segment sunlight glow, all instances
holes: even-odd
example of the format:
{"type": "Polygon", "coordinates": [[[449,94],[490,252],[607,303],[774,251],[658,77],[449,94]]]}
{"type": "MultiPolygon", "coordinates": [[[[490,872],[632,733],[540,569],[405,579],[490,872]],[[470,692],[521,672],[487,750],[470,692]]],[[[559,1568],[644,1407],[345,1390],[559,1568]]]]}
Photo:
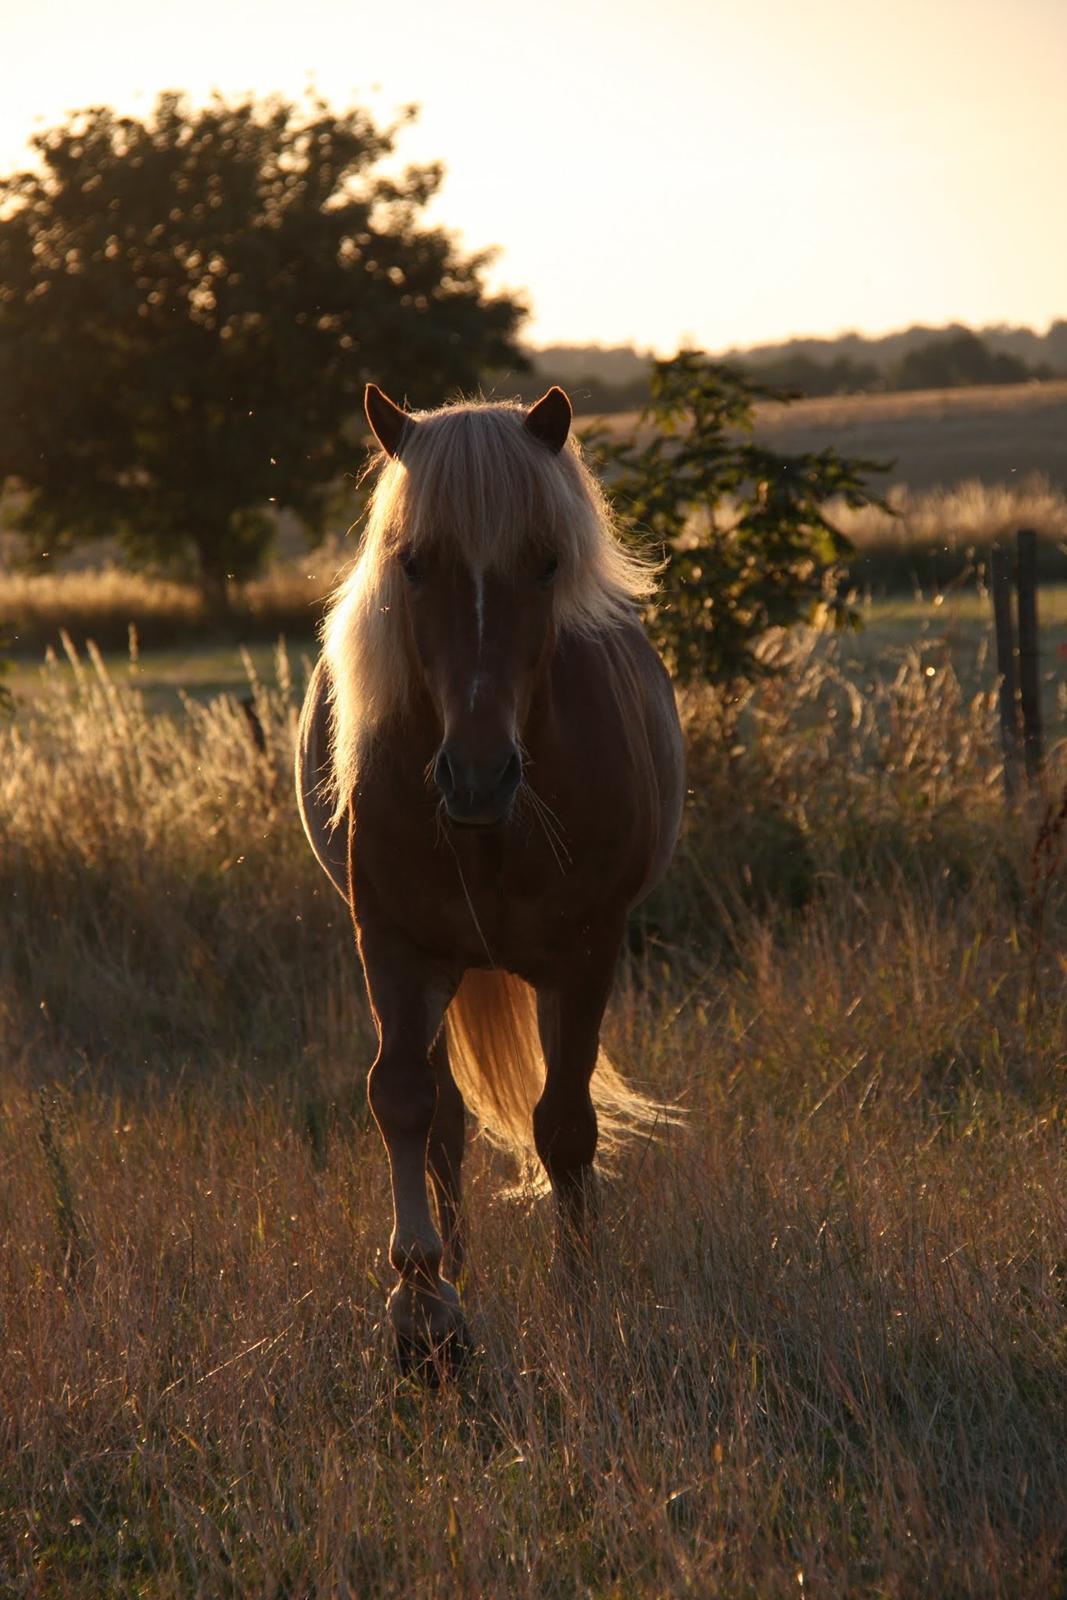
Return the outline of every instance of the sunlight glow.
{"type": "Polygon", "coordinates": [[[25,162],[28,136],[77,107],[106,103],[144,115],[163,88],[182,88],[201,101],[212,92],[298,95],[311,83],[337,107],[363,103],[386,122],[413,101],[422,114],[398,141],[403,161],[443,160],[448,177],[430,215],[474,249],[500,245],[490,281],[526,293],[534,313],[526,333],[535,342],[629,342],[671,351],[686,336],[708,348],[856,327],[873,332],[915,321],[1045,322],[1067,312],[1061,265],[1067,257],[1067,210],[1058,201],[1067,131],[1067,7],[1059,0],[902,0],[890,9],[862,0],[752,0],[742,8],[721,0],[664,0],[653,10],[632,0],[544,0],[534,9],[488,0],[409,0],[402,13],[340,0],[309,0],[299,7],[191,0],[179,11],[108,0],[90,14],[53,0],[30,7],[1,0],[9,74],[0,108],[0,162],[7,170],[25,162]]]}

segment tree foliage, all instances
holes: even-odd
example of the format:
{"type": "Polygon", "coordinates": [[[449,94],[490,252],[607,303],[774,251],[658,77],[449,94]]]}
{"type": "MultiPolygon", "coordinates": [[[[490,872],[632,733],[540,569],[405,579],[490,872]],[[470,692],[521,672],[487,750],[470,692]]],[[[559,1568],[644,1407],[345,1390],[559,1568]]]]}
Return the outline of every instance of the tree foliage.
{"type": "Polygon", "coordinates": [[[358,416],[364,383],[373,376],[416,404],[476,383],[489,370],[525,365],[513,339],[525,310],[513,297],[487,295],[483,281],[486,255],[462,256],[447,233],[422,225],[419,215],[442,181],[439,166],[411,168],[392,178],[376,170],[392,148],[396,128],[380,129],[360,110],[337,115],[320,103],[214,103],[197,111],[173,94],[163,96],[145,123],[94,108],[37,137],[38,169],[0,180],[0,479],[22,489],[22,526],[51,545],[116,534],[132,560],[189,569],[221,600],[229,577],[244,579],[258,570],[271,541],[270,504],[293,509],[312,529],[319,526],[332,487],[358,456],[358,416]]]}
{"type": "Polygon", "coordinates": [[[872,392],[885,387],[885,381],[875,363],[840,354],[821,360],[802,351],[756,359],[746,359],[742,365],[760,382],[794,391],[800,396],[811,397],[872,392]]]}
{"type": "Polygon", "coordinates": [[[1033,369],[1015,354],[991,349],[983,339],[969,329],[962,328],[945,337],[935,338],[905,352],[890,372],[891,386],[902,391],[993,384],[1014,384],[1052,376],[1048,366],[1033,369]]]}
{"type": "Polygon", "coordinates": [[[791,398],[734,367],[688,349],[653,366],[650,401],[632,441],[592,440],[603,457],[614,499],[638,538],[653,538],[663,558],[661,593],[646,622],[677,678],[735,685],[765,671],[754,651],[769,629],[787,626],[828,610],[838,623],[855,620],[837,594],[842,562],[853,552],[850,543],[833,525],[827,503],[837,499],[852,508],[880,502],[865,483],[866,475],[883,467],[873,461],[840,457],[834,450],[788,455],[772,451],[753,439],[755,401],[791,398]]]}

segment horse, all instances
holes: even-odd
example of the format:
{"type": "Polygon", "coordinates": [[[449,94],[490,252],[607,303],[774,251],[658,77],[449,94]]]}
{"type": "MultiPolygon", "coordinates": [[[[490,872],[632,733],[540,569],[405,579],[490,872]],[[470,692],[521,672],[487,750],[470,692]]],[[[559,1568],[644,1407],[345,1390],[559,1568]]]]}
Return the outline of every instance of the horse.
{"type": "Polygon", "coordinates": [[[358,555],[331,599],[299,723],[296,776],[299,810],[311,849],[351,911],[379,1047],[368,1081],[368,1103],[388,1153],[394,1217],[388,1258],[397,1277],[386,1306],[402,1370],[440,1373],[462,1361],[471,1343],[456,1286],[464,1264],[460,1201],[467,1107],[496,1140],[541,1165],[555,1198],[560,1238],[570,1260],[588,1252],[595,1208],[593,1165],[599,1131],[652,1126],[663,1110],[625,1083],[598,1045],[628,913],[663,877],[675,847],[685,791],[682,743],[671,680],[640,624],[638,606],[654,589],[655,567],[622,542],[607,498],[582,458],[566,393],[554,386],[528,410],[518,403],[458,403],[421,414],[402,410],[376,385],[367,385],[364,409],[380,451],[358,555]]]}

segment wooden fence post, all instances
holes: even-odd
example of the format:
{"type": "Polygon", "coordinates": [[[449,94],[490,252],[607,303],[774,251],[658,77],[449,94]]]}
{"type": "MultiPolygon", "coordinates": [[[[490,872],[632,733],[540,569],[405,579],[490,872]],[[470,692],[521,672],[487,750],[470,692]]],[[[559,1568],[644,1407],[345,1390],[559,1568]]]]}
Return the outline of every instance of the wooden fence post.
{"type": "Polygon", "coordinates": [[[997,666],[999,681],[999,707],[1002,744],[1004,755],[1004,783],[1008,801],[1015,799],[1018,787],[1019,727],[1016,700],[1015,640],[1012,613],[1012,565],[1008,551],[995,544],[991,553],[991,585],[994,613],[997,666]]]}
{"type": "Polygon", "coordinates": [[[1022,528],[1017,535],[1017,579],[1020,700],[1022,709],[1024,752],[1027,778],[1032,785],[1038,783],[1043,759],[1038,640],[1036,562],[1036,531],[1022,528]]]}

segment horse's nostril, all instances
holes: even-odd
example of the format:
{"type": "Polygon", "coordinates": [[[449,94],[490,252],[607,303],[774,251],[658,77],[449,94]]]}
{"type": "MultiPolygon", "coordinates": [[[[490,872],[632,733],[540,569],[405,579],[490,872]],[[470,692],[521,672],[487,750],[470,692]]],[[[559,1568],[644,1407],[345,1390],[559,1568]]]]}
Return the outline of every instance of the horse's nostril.
{"type": "Polygon", "coordinates": [[[513,748],[508,757],[501,772],[498,782],[498,787],[516,787],[521,779],[521,759],[517,750],[513,748]]]}
{"type": "Polygon", "coordinates": [[[435,761],[433,775],[435,784],[444,796],[448,797],[453,793],[455,785],[454,777],[450,761],[447,753],[443,747],[439,752],[435,761]]]}

